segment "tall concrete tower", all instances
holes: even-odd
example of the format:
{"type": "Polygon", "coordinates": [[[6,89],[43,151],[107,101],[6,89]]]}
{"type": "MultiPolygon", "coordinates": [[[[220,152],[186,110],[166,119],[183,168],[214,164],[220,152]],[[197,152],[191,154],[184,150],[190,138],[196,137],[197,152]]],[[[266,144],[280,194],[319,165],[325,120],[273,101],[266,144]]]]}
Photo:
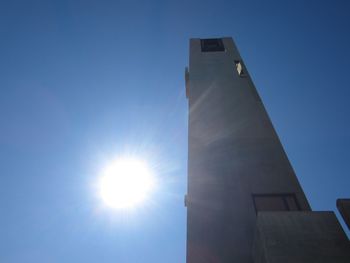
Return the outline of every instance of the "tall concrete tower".
{"type": "Polygon", "coordinates": [[[189,100],[189,125],[188,192],[186,196],[187,216],[187,263],[252,263],[252,249],[258,211],[309,211],[310,207],[266,111],[235,44],[231,38],[221,38],[219,39],[190,39],[189,67],[186,71],[186,93],[189,100]]]}

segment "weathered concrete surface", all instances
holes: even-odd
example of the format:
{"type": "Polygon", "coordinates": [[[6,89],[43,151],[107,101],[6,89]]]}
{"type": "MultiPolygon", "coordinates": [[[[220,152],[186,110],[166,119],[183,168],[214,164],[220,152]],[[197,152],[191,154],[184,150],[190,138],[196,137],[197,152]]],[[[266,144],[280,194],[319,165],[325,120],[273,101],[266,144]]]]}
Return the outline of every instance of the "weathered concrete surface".
{"type": "Polygon", "coordinates": [[[337,207],[345,222],[349,230],[350,230],[350,199],[338,199],[336,205],[337,203],[337,207]]]}
{"type": "Polygon", "coordinates": [[[302,212],[260,212],[258,213],[253,252],[254,263],[346,263],[350,263],[350,244],[341,226],[333,212],[310,212],[304,211],[302,212]]]}

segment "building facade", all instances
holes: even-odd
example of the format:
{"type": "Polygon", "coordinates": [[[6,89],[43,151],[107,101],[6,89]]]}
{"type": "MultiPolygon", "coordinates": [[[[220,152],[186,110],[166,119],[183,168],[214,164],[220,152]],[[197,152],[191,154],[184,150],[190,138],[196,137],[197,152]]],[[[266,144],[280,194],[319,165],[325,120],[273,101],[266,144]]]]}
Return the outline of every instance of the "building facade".
{"type": "MultiPolygon", "coordinates": [[[[187,210],[187,263],[241,263],[264,262],[260,257],[267,258],[259,245],[257,227],[258,216],[264,212],[287,213],[287,217],[292,214],[311,213],[310,206],[300,185],[257,91],[232,38],[219,38],[217,39],[190,39],[190,49],[189,66],[186,70],[186,93],[189,103],[188,190],[185,199],[187,210]]],[[[289,218],[294,223],[295,218],[289,218]]]]}

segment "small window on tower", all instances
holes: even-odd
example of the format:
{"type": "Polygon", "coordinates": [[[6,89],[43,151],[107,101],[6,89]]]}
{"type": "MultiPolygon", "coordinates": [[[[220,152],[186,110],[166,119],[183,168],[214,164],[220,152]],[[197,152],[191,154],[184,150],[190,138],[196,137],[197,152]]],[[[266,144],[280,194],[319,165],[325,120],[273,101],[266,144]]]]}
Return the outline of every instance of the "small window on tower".
{"type": "Polygon", "coordinates": [[[225,51],[224,45],[223,44],[222,39],[201,39],[201,51],[204,52],[220,52],[225,51]]]}
{"type": "Polygon", "coordinates": [[[239,76],[243,77],[246,76],[245,71],[243,68],[243,66],[241,62],[237,60],[236,59],[235,64],[236,68],[239,76]]]}

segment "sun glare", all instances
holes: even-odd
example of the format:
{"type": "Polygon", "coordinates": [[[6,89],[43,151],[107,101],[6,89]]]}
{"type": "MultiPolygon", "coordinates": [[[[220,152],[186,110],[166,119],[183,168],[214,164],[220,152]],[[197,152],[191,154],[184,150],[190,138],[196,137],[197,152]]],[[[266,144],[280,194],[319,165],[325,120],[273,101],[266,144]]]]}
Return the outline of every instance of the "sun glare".
{"type": "Polygon", "coordinates": [[[100,196],[105,204],[109,207],[117,209],[126,209],[135,207],[145,201],[149,196],[154,187],[154,176],[151,171],[146,162],[133,158],[120,158],[114,160],[106,166],[102,173],[99,183],[99,188],[100,196]]]}

